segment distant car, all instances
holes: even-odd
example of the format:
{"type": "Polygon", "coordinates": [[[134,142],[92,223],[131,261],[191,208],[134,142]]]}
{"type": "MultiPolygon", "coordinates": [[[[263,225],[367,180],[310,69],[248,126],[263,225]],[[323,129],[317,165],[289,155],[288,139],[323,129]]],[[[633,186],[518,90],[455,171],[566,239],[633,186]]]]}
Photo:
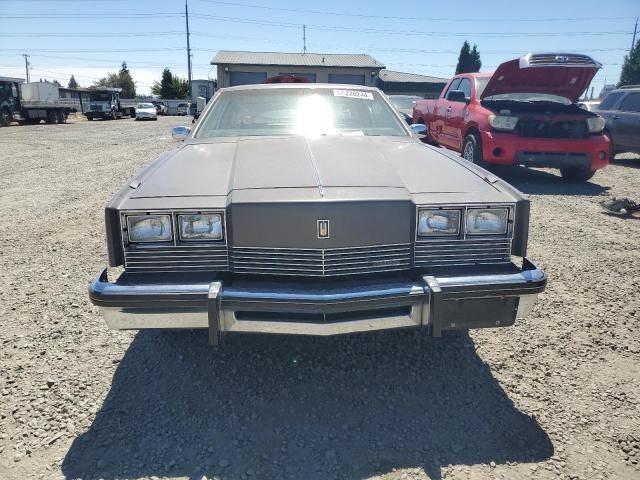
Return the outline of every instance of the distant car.
{"type": "Polygon", "coordinates": [[[167,115],[168,111],[168,108],[163,102],[159,101],[154,101],[153,104],[155,106],[157,115],[167,115]]]}
{"type": "Polygon", "coordinates": [[[629,152],[634,153],[640,153],[640,85],[619,88],[613,91],[608,94],[601,103],[598,112],[606,121],[605,132],[609,137],[612,143],[612,155],[629,152]]]}
{"type": "Polygon", "coordinates": [[[403,117],[408,124],[412,124],[413,108],[417,100],[422,100],[422,98],[418,96],[402,95],[389,95],[388,98],[391,103],[398,111],[403,117]]]}
{"type": "Polygon", "coordinates": [[[181,103],[177,105],[177,114],[181,116],[185,116],[189,114],[189,108],[187,104],[188,103],[181,103]]]}
{"type": "Polygon", "coordinates": [[[594,100],[587,100],[589,101],[584,101],[577,103],[577,106],[591,112],[597,111],[599,107],[601,102],[598,100],[592,101],[594,100]]]}
{"type": "Polygon", "coordinates": [[[135,114],[135,120],[157,120],[157,114],[156,107],[151,103],[140,103],[136,105],[135,114]]]}

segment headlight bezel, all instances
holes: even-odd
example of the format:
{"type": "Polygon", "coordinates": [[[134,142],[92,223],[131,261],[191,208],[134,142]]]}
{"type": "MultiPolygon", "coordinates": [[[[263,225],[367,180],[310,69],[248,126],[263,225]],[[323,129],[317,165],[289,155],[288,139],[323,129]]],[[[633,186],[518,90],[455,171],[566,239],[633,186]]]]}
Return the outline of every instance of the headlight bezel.
{"type": "Polygon", "coordinates": [[[493,204],[476,204],[444,204],[440,205],[436,204],[424,204],[416,205],[415,214],[415,227],[414,242],[442,241],[449,240],[455,241],[469,239],[479,240],[483,238],[512,238],[514,234],[514,227],[516,224],[516,207],[515,203],[497,203],[493,204]],[[453,210],[458,208],[461,212],[460,219],[460,226],[458,235],[445,234],[424,236],[419,235],[419,230],[420,212],[423,210],[453,210]],[[467,231],[467,217],[469,210],[491,210],[494,209],[507,209],[506,222],[506,229],[501,233],[471,233],[467,231]]]}
{"type": "Polygon", "coordinates": [[[497,131],[508,132],[512,132],[516,129],[519,119],[519,117],[511,115],[500,115],[492,114],[488,116],[488,122],[492,129],[497,131]],[[508,122],[512,122],[513,126],[506,124],[508,122]],[[502,124],[499,122],[503,122],[502,124]]]}
{"type": "Polygon", "coordinates": [[[421,206],[417,208],[416,223],[416,238],[421,239],[444,237],[446,238],[459,237],[462,230],[462,224],[464,216],[464,208],[460,207],[453,207],[445,206],[441,207],[437,206],[433,207],[425,206],[421,206]],[[457,212],[458,215],[457,228],[455,233],[440,232],[420,234],[420,226],[421,214],[426,211],[433,212],[457,212]]]}
{"type": "Polygon", "coordinates": [[[162,245],[181,246],[190,246],[211,244],[220,245],[226,245],[227,239],[226,211],[218,209],[182,209],[178,210],[124,210],[120,211],[120,224],[122,245],[125,249],[128,246],[144,248],[161,247],[162,245]],[[221,239],[216,240],[210,239],[185,239],[180,237],[180,226],[178,222],[179,216],[186,216],[188,215],[220,215],[222,232],[221,239]],[[139,216],[167,216],[170,218],[171,232],[171,240],[143,241],[132,240],[130,236],[129,218],[139,216]]]}
{"type": "Polygon", "coordinates": [[[602,132],[606,126],[606,120],[602,117],[598,115],[594,115],[596,116],[587,117],[586,121],[587,129],[590,134],[598,134],[602,132]],[[592,128],[592,122],[598,122],[595,128],[592,128]]]}
{"type": "Polygon", "coordinates": [[[185,243],[189,244],[196,243],[200,244],[203,243],[220,243],[224,241],[225,237],[225,233],[224,214],[221,212],[207,212],[203,211],[201,212],[177,212],[175,215],[178,239],[180,243],[185,243]],[[181,217],[188,217],[191,216],[220,216],[220,238],[188,238],[183,235],[181,220],[181,217]]]}
{"type": "Polygon", "coordinates": [[[151,244],[166,244],[173,243],[175,230],[174,229],[173,220],[171,214],[162,212],[148,212],[133,212],[135,213],[130,213],[124,216],[127,242],[130,244],[140,245],[151,244]],[[131,220],[135,218],[148,219],[156,217],[167,217],[170,230],[169,238],[153,240],[138,240],[132,239],[131,233],[133,229],[132,227],[131,220]]]}
{"type": "Polygon", "coordinates": [[[486,236],[503,236],[507,234],[509,230],[510,210],[508,207],[501,207],[494,206],[490,207],[471,207],[466,209],[465,214],[464,229],[467,236],[479,237],[486,236]],[[502,211],[506,213],[504,224],[504,229],[501,231],[490,232],[486,231],[480,232],[470,232],[468,223],[470,218],[470,212],[480,212],[482,211],[486,212],[489,211],[502,211]]]}

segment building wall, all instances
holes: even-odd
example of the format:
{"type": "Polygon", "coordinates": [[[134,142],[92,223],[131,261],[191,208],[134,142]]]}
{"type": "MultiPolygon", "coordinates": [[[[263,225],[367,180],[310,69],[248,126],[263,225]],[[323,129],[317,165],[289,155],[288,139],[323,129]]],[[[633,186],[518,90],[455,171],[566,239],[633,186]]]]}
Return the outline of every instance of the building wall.
{"type": "Polygon", "coordinates": [[[377,86],[385,93],[388,95],[412,95],[419,96],[423,98],[438,98],[447,82],[439,83],[415,82],[416,83],[402,82],[389,82],[379,81],[377,86]]]}
{"type": "Polygon", "coordinates": [[[217,68],[218,88],[223,88],[231,86],[231,72],[243,72],[264,73],[266,78],[277,76],[283,74],[314,74],[317,83],[329,83],[329,75],[364,75],[364,81],[366,86],[377,86],[379,68],[358,68],[336,67],[308,67],[286,66],[267,66],[245,65],[227,65],[219,64],[217,68]]]}

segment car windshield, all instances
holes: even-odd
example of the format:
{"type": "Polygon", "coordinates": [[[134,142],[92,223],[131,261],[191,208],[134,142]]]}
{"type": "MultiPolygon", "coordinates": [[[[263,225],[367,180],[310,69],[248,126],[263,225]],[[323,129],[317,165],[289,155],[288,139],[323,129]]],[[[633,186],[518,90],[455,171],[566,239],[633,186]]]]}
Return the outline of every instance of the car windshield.
{"type": "Polygon", "coordinates": [[[346,135],[369,136],[404,136],[408,135],[397,116],[377,92],[365,90],[337,88],[278,88],[273,89],[239,90],[221,93],[202,121],[202,125],[195,137],[261,136],[278,135],[346,135]]]}
{"type": "Polygon", "coordinates": [[[558,95],[539,93],[508,93],[506,94],[499,94],[485,97],[482,101],[508,101],[532,103],[541,102],[559,103],[567,105],[571,103],[567,98],[558,95]]]}
{"type": "Polygon", "coordinates": [[[105,93],[101,93],[103,94],[91,94],[90,96],[90,100],[93,101],[110,101],[111,99],[111,94],[105,93]]]}
{"type": "Polygon", "coordinates": [[[136,108],[140,109],[144,109],[155,108],[153,104],[149,103],[139,103],[136,108]]]}
{"type": "Polygon", "coordinates": [[[415,102],[422,98],[415,96],[388,96],[389,100],[396,108],[401,109],[407,110],[412,109],[415,102]]]}
{"type": "Polygon", "coordinates": [[[488,82],[491,77],[477,77],[475,78],[476,86],[476,98],[481,98],[483,92],[488,82]]]}

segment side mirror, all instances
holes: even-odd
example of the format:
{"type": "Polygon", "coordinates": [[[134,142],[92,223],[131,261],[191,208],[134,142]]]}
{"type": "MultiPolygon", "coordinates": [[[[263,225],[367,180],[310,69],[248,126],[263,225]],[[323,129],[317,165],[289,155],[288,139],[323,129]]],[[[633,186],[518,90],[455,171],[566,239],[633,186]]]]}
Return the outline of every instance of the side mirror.
{"type": "Polygon", "coordinates": [[[425,124],[421,124],[417,123],[419,124],[412,124],[410,125],[410,129],[414,136],[415,135],[426,135],[427,133],[427,127],[425,124]]]}
{"type": "Polygon", "coordinates": [[[190,133],[191,129],[189,127],[183,126],[177,126],[172,129],[171,133],[174,140],[179,141],[186,139],[190,133]]]}
{"type": "Polygon", "coordinates": [[[447,93],[447,100],[454,102],[460,102],[467,103],[470,101],[466,97],[464,92],[460,90],[452,90],[447,93]]]}

